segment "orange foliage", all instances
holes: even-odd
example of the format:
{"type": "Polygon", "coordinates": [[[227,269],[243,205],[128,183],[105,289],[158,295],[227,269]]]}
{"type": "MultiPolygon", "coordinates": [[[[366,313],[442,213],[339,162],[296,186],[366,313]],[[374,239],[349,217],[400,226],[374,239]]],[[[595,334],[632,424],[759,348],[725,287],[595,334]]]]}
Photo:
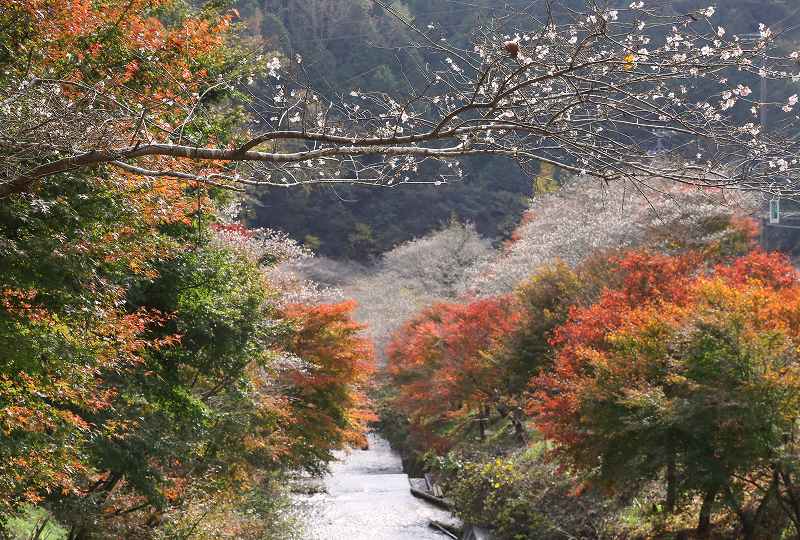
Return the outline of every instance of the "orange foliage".
{"type": "MultiPolygon", "coordinates": [[[[65,78],[76,82],[86,80],[86,67],[101,69],[118,85],[132,81],[141,67],[140,59],[143,53],[158,57],[163,76],[191,85],[186,89],[196,88],[206,74],[199,69],[193,71],[192,57],[212,53],[223,45],[226,34],[230,28],[233,12],[215,21],[190,18],[177,28],[168,28],[152,14],[157,8],[170,5],[171,0],[106,0],[99,5],[89,0],[0,0],[0,9],[34,21],[36,52],[48,66],[66,63],[73,68],[65,78]],[[120,54],[120,47],[130,59],[122,64],[110,64],[104,54],[120,54]],[[114,65],[125,66],[121,72],[114,73],[114,65]],[[184,73],[192,73],[192,78],[184,77],[184,73]],[[112,45],[108,39],[118,39],[112,45]]],[[[152,78],[144,90],[153,90],[164,83],[152,78]]],[[[164,90],[158,95],[178,97],[164,90]]]]}
{"type": "MultiPolygon", "coordinates": [[[[94,143],[98,149],[114,145],[135,144],[139,138],[142,119],[136,111],[146,112],[147,122],[157,132],[167,133],[180,126],[203,92],[215,82],[212,71],[225,63],[228,54],[226,46],[236,11],[220,16],[198,14],[180,19],[180,8],[165,18],[159,10],[169,10],[177,4],[172,0],[0,0],[0,17],[26,30],[18,36],[19,42],[6,44],[12,55],[28,59],[6,67],[24,70],[16,75],[60,82],[62,94],[75,102],[100,100],[111,113],[94,143]],[[112,114],[115,108],[127,113],[120,115],[112,114]],[[165,22],[177,17],[172,25],[165,22]]],[[[183,204],[182,196],[189,184],[173,179],[152,181],[114,172],[130,183],[149,184],[137,196],[152,199],[162,194],[165,205],[150,205],[151,212],[169,214],[158,219],[188,222],[187,204],[196,212],[200,211],[197,200],[183,204]]],[[[218,168],[177,159],[145,158],[141,163],[147,167],[199,174],[218,172],[218,168]]],[[[206,141],[218,143],[211,135],[206,141]]]]}
{"type": "Polygon", "coordinates": [[[437,304],[425,310],[416,318],[409,322],[394,336],[387,350],[389,361],[388,371],[398,391],[394,406],[410,418],[412,431],[440,450],[447,445],[446,440],[436,435],[435,429],[438,424],[449,419],[463,420],[497,398],[496,391],[503,370],[487,356],[498,340],[515,329],[521,318],[510,296],[475,301],[468,304],[437,304]]]}
{"type": "MultiPolygon", "coordinates": [[[[0,492],[0,514],[23,499],[33,503],[54,492],[86,497],[87,486],[102,484],[107,473],[94,468],[107,466],[86,450],[95,443],[122,440],[138,427],[139,416],[127,417],[133,380],[152,376],[150,361],[157,350],[178,346],[182,336],[158,331],[171,317],[153,309],[131,309],[130,285],[157,279],[157,268],[198,240],[189,228],[213,213],[213,203],[204,187],[196,183],[100,169],[72,173],[31,187],[52,213],[43,218],[20,199],[5,201],[3,241],[25,245],[19,257],[9,259],[0,293],[0,345],[11,349],[0,377],[0,492]]],[[[5,56],[5,77],[34,84],[49,84],[79,109],[108,112],[100,129],[87,135],[98,150],[113,144],[136,144],[139,133],[169,131],[179,124],[232,55],[225,45],[235,14],[215,15],[213,9],[191,12],[184,3],[167,0],[0,0],[0,25],[5,56]]],[[[273,435],[275,417],[289,406],[265,391],[257,413],[266,427],[256,435],[269,441],[277,462],[289,453],[287,441],[273,435]]],[[[142,166],[205,174],[211,168],[152,157],[142,166]]],[[[163,472],[173,483],[164,493],[168,500],[179,498],[183,481],[180,463],[163,472]]],[[[262,445],[257,437],[244,443],[254,448],[262,445]]]]}
{"type": "Polygon", "coordinates": [[[374,369],[374,358],[371,342],[360,334],[364,328],[351,319],[355,306],[354,301],[337,304],[325,304],[316,306],[297,304],[287,306],[284,313],[297,326],[286,347],[286,351],[297,356],[305,364],[289,371],[285,378],[292,388],[288,391],[291,414],[291,431],[296,434],[292,444],[309,444],[324,451],[336,449],[342,444],[360,445],[364,443],[364,433],[368,422],[376,419],[365,393],[365,386],[374,369]]]}
{"type": "Polygon", "coordinates": [[[778,253],[769,253],[758,250],[736,260],[731,265],[718,265],[716,269],[715,274],[735,284],[742,285],[752,282],[757,282],[766,286],[778,289],[797,286],[798,272],[786,256],[778,253]]]}
{"type": "MultiPolygon", "coordinates": [[[[673,257],[637,252],[627,254],[617,262],[624,275],[622,288],[605,291],[594,305],[584,308],[573,308],[568,321],[556,330],[551,343],[558,351],[553,369],[534,378],[531,384],[533,396],[529,404],[529,412],[535,417],[536,423],[545,436],[567,447],[578,447],[585,436],[581,420],[581,403],[598,368],[612,374],[615,368],[607,363],[605,354],[614,347],[615,336],[655,321],[666,325],[683,319],[694,310],[700,297],[707,294],[710,284],[719,283],[723,290],[757,289],[767,296],[781,295],[783,300],[766,302],[761,308],[757,303],[752,304],[752,317],[769,327],[769,319],[787,321],[797,317],[795,306],[800,292],[797,272],[785,256],[778,254],[755,251],[736,260],[730,265],[721,264],[711,269],[702,266],[702,261],[694,254],[673,257]]],[[[631,357],[623,367],[624,377],[637,378],[635,358],[631,357]]]]}

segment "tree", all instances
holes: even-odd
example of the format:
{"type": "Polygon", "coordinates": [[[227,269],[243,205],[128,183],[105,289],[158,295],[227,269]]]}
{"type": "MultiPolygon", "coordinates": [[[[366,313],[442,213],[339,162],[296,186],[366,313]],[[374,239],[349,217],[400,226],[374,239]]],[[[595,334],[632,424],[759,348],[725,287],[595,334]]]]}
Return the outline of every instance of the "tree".
{"type": "Polygon", "coordinates": [[[310,463],[320,472],[332,458],[331,451],[343,448],[346,444],[364,446],[366,423],[374,418],[365,393],[368,379],[374,368],[371,343],[359,334],[364,329],[350,318],[355,306],[354,301],[335,304],[324,304],[316,306],[288,305],[285,314],[296,327],[288,337],[286,352],[297,357],[302,362],[283,376],[290,411],[289,420],[283,427],[292,439],[292,454],[310,463]]]}
{"type": "Polygon", "coordinates": [[[562,262],[557,262],[550,266],[542,268],[522,284],[515,293],[520,317],[519,323],[492,353],[493,359],[503,372],[502,382],[499,386],[508,407],[512,409],[517,423],[518,432],[522,432],[524,401],[530,379],[541,371],[550,367],[554,355],[549,343],[554,330],[566,321],[571,308],[582,304],[586,286],[580,274],[573,271],[562,262]]]}
{"type": "MultiPolygon", "coordinates": [[[[411,65],[421,60],[413,49],[398,53],[395,48],[406,43],[408,38],[405,28],[398,19],[387,17],[368,0],[313,0],[306,2],[294,0],[266,0],[260,7],[267,20],[278,20],[286,32],[289,42],[280,49],[290,57],[300,54],[303,61],[303,75],[312,86],[340,93],[349,91],[348,84],[366,85],[376,90],[391,92],[405,84],[398,65],[411,65]],[[332,62],[336,62],[337,70],[329,70],[332,62]],[[357,46],[361,44],[371,44],[379,46],[357,46]],[[398,61],[398,56],[403,58],[402,64],[398,61]]],[[[271,46],[275,36],[269,31],[275,26],[272,22],[266,28],[262,26],[262,35],[271,46]]],[[[394,2],[394,6],[409,20],[410,16],[402,2],[394,2]]]]}
{"type": "MultiPolygon", "coordinates": [[[[212,274],[237,256],[204,257],[208,234],[204,235],[214,205],[208,191],[175,179],[145,178],[126,172],[76,170],[36,187],[35,191],[7,199],[0,208],[0,234],[3,301],[0,310],[0,341],[3,345],[0,403],[3,419],[0,511],[4,517],[30,502],[64,509],[75,539],[130,514],[128,510],[163,508],[187,474],[172,461],[185,449],[188,458],[195,457],[202,430],[195,422],[209,407],[188,389],[190,369],[201,386],[215,377],[231,376],[242,382],[242,373],[220,374],[221,368],[239,364],[219,349],[219,365],[198,356],[204,367],[184,365],[186,373],[164,368],[154,358],[181,354],[179,326],[189,307],[163,301],[172,313],[156,310],[153,303],[129,296],[133,288],[158,281],[165,270],[175,287],[188,285],[180,278],[212,274]],[[179,254],[193,250],[210,268],[199,269],[179,254]],[[119,501],[109,496],[112,491],[121,495],[119,501]],[[182,268],[168,273],[171,263],[182,268]]],[[[21,165],[13,144],[49,145],[50,139],[29,138],[31,128],[48,126],[50,138],[69,136],[51,121],[52,106],[63,106],[61,119],[79,130],[109,113],[100,103],[85,103],[87,87],[112,88],[127,84],[146,102],[154,96],[169,96],[196,72],[199,76],[227,56],[216,33],[231,22],[208,13],[194,18],[179,3],[74,3],[3,2],[0,56],[4,82],[26,75],[57,79],[61,83],[34,82],[3,97],[2,110],[20,122],[2,138],[4,173],[21,165]],[[27,89],[38,93],[39,102],[27,101],[21,109],[8,106],[27,89]],[[138,62],[144,48],[154,62],[148,67],[138,62]],[[198,56],[190,58],[185,49],[194,46],[198,56]],[[4,138],[13,131],[16,141],[4,138]],[[170,30],[162,22],[172,19],[170,30]]],[[[113,131],[110,120],[102,130],[85,135],[106,138],[113,131]]],[[[249,289],[263,292],[261,279],[248,284],[249,289]]],[[[244,279],[254,277],[252,265],[241,273],[244,279]]],[[[219,302],[231,299],[220,289],[219,302]]],[[[253,352],[250,342],[239,353],[253,352]]]]}
{"type": "MultiPolygon", "coordinates": [[[[334,258],[353,257],[345,241],[357,222],[371,225],[379,252],[385,252],[402,242],[422,236],[435,229],[453,213],[464,221],[474,223],[481,236],[493,239],[508,239],[533,192],[541,194],[553,189],[564,176],[549,163],[520,168],[512,159],[482,155],[462,160],[466,181],[451,182],[436,189],[398,189],[387,196],[386,191],[367,186],[323,185],[300,190],[265,188],[255,190],[260,203],[253,206],[255,224],[288,231],[298,239],[310,234],[322,239],[318,253],[334,258]],[[532,177],[540,186],[532,186],[532,177]]],[[[354,88],[366,91],[387,91],[396,95],[407,87],[404,77],[414,73],[423,62],[437,64],[441,59],[435,52],[422,50],[422,62],[411,57],[417,52],[407,47],[396,49],[410,40],[410,30],[399,36],[382,28],[401,26],[398,19],[373,4],[371,20],[384,23],[378,37],[369,29],[350,30],[346,24],[335,29],[332,37],[315,43],[302,21],[288,30],[290,41],[276,38],[288,31],[270,28],[261,31],[269,50],[276,46],[291,59],[296,52],[302,55],[302,76],[309,86],[337,94],[347,94],[354,88]],[[376,71],[388,67],[396,84],[387,87],[375,79],[376,71]],[[315,54],[317,47],[336,57],[336,70],[329,69],[328,57],[315,54]]],[[[546,20],[548,3],[507,0],[503,2],[471,2],[456,9],[445,0],[394,0],[393,5],[410,11],[410,18],[402,17],[426,29],[430,23],[451,44],[471,48],[476,28],[493,19],[511,20],[518,13],[538,16],[540,21],[546,20]]],[[[791,1],[774,0],[766,4],[752,0],[726,0],[715,13],[713,22],[732,34],[757,33],[759,22],[767,24],[786,43],[800,43],[800,33],[792,26],[793,10],[791,1]]],[[[672,7],[675,13],[686,14],[712,3],[677,0],[672,7]]],[[[781,82],[765,81],[764,102],[784,95],[781,82]]],[[[653,150],[673,147],[674,142],[668,133],[659,133],[651,143],[653,150]]],[[[258,10],[249,16],[243,1],[238,6],[249,28],[261,27],[258,10]]],[[[698,86],[697,95],[711,95],[718,91],[719,84],[717,79],[707,81],[702,91],[698,86]]],[[[761,102],[761,86],[756,77],[748,77],[746,83],[761,102]]],[[[559,5],[582,9],[581,0],[549,2],[556,10],[559,5]]],[[[272,12],[292,6],[293,2],[274,2],[272,12]]],[[[742,121],[749,112],[740,107],[737,116],[742,121]]],[[[765,109],[767,126],[775,118],[765,109]]],[[[630,3],[620,0],[611,4],[624,7],[630,3]]]]}
{"type": "Polygon", "coordinates": [[[99,528],[111,529],[131,527],[130,535],[148,536],[141,511],[171,514],[194,495],[227,493],[232,497],[256,484],[254,477],[267,471],[276,471],[289,461],[284,441],[273,435],[281,414],[282,399],[278,392],[262,393],[269,380],[265,373],[278,367],[268,352],[280,335],[281,327],[269,299],[275,293],[268,287],[257,265],[242,253],[214,245],[205,245],[157,264],[158,277],[135,284],[127,294],[128,303],[171,314],[160,326],[147,328],[147,337],[163,341],[165,336],[175,336],[174,344],[143,353],[141,364],[121,375],[111,374],[106,380],[120,390],[110,409],[84,417],[103,430],[115,425],[125,427],[116,433],[96,436],[86,447],[87,461],[93,471],[76,497],[55,496],[48,503],[58,517],[82,533],[98,528],[96,515],[106,516],[99,528]],[[127,523],[124,517],[132,512],[135,519],[127,523]],[[215,475],[213,483],[205,477],[215,475]]]}
{"type": "Polygon", "coordinates": [[[599,251],[644,247],[666,252],[705,250],[709,258],[737,255],[747,250],[754,236],[754,226],[749,223],[749,216],[759,208],[757,199],[746,194],[710,189],[690,189],[683,186],[665,184],[654,179],[638,189],[624,184],[608,184],[570,178],[560,190],[534,197],[522,221],[503,250],[492,260],[471,270],[467,288],[480,295],[502,294],[513,290],[539,269],[545,267],[557,259],[574,268],[599,251]]]}
{"type": "Polygon", "coordinates": [[[376,346],[379,357],[383,358],[387,342],[400,326],[426,306],[441,301],[455,300],[465,291],[469,270],[489,260],[493,252],[489,242],[479,236],[472,225],[451,221],[448,225],[423,237],[404,243],[385,253],[373,271],[364,272],[343,288],[347,294],[359,300],[357,315],[362,322],[368,325],[368,330],[376,346]]]}
{"type": "MultiPolygon", "coordinates": [[[[384,259],[384,269],[372,279],[367,278],[369,297],[371,327],[382,329],[403,319],[386,316],[398,313],[410,319],[404,328],[395,332],[389,350],[389,368],[398,370],[387,386],[410,387],[399,391],[405,401],[400,407],[407,412],[445,394],[440,372],[443,352],[437,347],[450,312],[445,306],[412,316],[418,305],[435,305],[435,296],[424,293],[438,290],[470,306],[473,299],[464,292],[514,289],[513,316],[517,322],[495,337],[491,345],[457,360],[465,365],[469,357],[479,358],[488,372],[477,377],[490,389],[488,403],[502,417],[510,421],[520,442],[525,442],[528,422],[525,406],[531,378],[552,368],[556,353],[552,345],[557,329],[566,322],[572,309],[589,307],[596,302],[605,289],[619,289],[628,283],[632,293],[641,277],[639,265],[655,274],[656,266],[672,259],[655,255],[628,254],[611,246],[639,244],[681,255],[685,268],[692,268],[731,258],[751,250],[754,236],[751,222],[732,213],[719,194],[676,190],[672,198],[631,198],[625,200],[625,215],[612,204],[620,193],[585,184],[569,184],[564,191],[534,201],[531,213],[510,244],[492,257],[490,251],[466,265],[468,258],[446,251],[462,245],[452,237],[458,231],[447,231],[397,249],[384,259]],[[443,288],[447,274],[438,272],[439,265],[452,265],[459,285],[453,289],[443,288]],[[625,221],[627,216],[650,218],[643,223],[625,221]],[[561,255],[573,264],[559,260],[561,255]]],[[[731,197],[726,203],[747,202],[743,197],[731,197]]],[[[483,296],[487,301],[497,301],[499,297],[483,296]]],[[[407,414],[413,421],[419,411],[407,414]]],[[[481,335],[476,327],[469,332],[481,335]]]]}
{"type": "MultiPolygon", "coordinates": [[[[1,55],[3,99],[1,107],[4,125],[1,140],[3,198],[14,192],[30,192],[30,183],[49,175],[30,172],[49,161],[49,157],[39,161],[29,153],[43,153],[66,159],[51,172],[87,172],[110,160],[97,161],[88,155],[100,155],[111,146],[128,143],[141,146],[149,137],[145,132],[173,133],[178,144],[188,141],[225,144],[227,133],[243,118],[232,109],[225,119],[200,110],[192,123],[180,115],[189,108],[220,99],[218,75],[231,73],[242,56],[226,44],[234,14],[222,14],[211,7],[195,13],[181,2],[123,2],[112,0],[98,4],[49,1],[44,3],[10,0],[3,2],[2,49],[1,55]],[[84,156],[73,159],[76,151],[84,156]]],[[[168,177],[173,182],[195,177],[183,166],[176,165],[168,177]]],[[[150,163],[158,168],[166,163],[157,159],[150,163]]],[[[122,172],[137,170],[120,164],[122,172]]]]}
{"type": "MultiPolygon", "coordinates": [[[[588,2],[582,10],[554,10],[544,23],[522,14],[504,27],[500,22],[481,29],[475,43],[463,49],[441,40],[436,30],[413,29],[417,46],[438,52],[439,61],[420,69],[426,85],[404,98],[354,91],[352,97],[334,102],[305,87],[288,83],[279,58],[242,70],[218,53],[231,19],[193,18],[165,26],[146,5],[112,4],[105,10],[82,9],[73,14],[54,3],[53,15],[39,19],[31,3],[5,1],[4,14],[13,24],[3,25],[4,61],[2,116],[2,197],[30,191],[37,182],[73,170],[108,166],[152,176],[188,178],[207,183],[290,186],[313,181],[394,185],[413,182],[418,171],[437,184],[460,175],[456,160],[469,155],[492,155],[553,164],[566,171],[637,184],[657,176],[677,183],[735,187],[787,194],[795,192],[795,143],[784,135],[793,127],[797,95],[781,95],[774,106],[756,103],[743,74],[786,81],[795,75],[797,53],[783,54],[773,31],[763,25],[758,38],[735,36],[714,24],[714,7],[678,15],[666,8],[651,8],[638,1],[620,10],[599,8],[588,2]],[[266,73],[273,83],[271,95],[249,94],[257,125],[234,133],[235,114],[221,133],[206,125],[214,93],[248,94],[246,80],[266,73]],[[661,129],[672,134],[674,147],[653,160],[654,134],[661,129]],[[197,55],[212,59],[212,67],[196,70],[184,54],[188,43],[197,55]],[[776,128],[765,131],[757,125],[759,109],[769,106],[776,128]],[[119,55],[102,70],[95,64],[111,51],[119,55]],[[158,88],[164,80],[185,81],[166,93],[158,88]],[[134,54],[141,44],[153,53],[144,59],[134,54]],[[58,69],[50,74],[51,55],[58,60],[58,69]],[[710,92],[707,81],[726,81],[710,92]],[[140,44],[137,35],[150,40],[140,44]]],[[[375,4],[394,14],[394,8],[376,0],[375,4]]]]}
{"type": "MultiPolygon", "coordinates": [[[[289,293],[272,270],[279,263],[310,255],[280,232],[247,229],[225,215],[231,192],[191,180],[191,176],[153,177],[122,169],[76,169],[4,200],[0,208],[0,348],[0,524],[31,505],[41,505],[67,526],[70,540],[99,536],[148,538],[191,535],[205,515],[198,507],[221,504],[218,515],[230,518],[246,505],[253,511],[237,521],[255,530],[227,535],[247,539],[272,528],[256,521],[279,523],[277,506],[257,503],[265,494],[274,495],[286,469],[321,470],[332,449],[356,438],[366,416],[356,386],[363,378],[369,351],[345,313],[351,308],[338,306],[317,314],[312,306],[289,313],[289,293]],[[336,422],[304,425],[290,414],[315,407],[321,399],[336,422]],[[292,387],[307,381],[314,390],[292,387]],[[319,334],[307,329],[313,321],[319,334]]],[[[169,107],[151,108],[152,100],[180,100],[180,92],[196,90],[207,75],[240,58],[224,41],[231,17],[210,9],[197,13],[181,2],[109,2],[4,2],[0,10],[2,78],[20,75],[19,53],[27,59],[29,71],[61,82],[34,81],[43,108],[14,109],[26,132],[40,120],[48,124],[46,105],[59,102],[79,130],[110,111],[99,101],[67,105],[88,87],[126,93],[164,127],[175,120],[169,107]],[[121,65],[127,75],[114,78],[121,65]]],[[[206,134],[221,143],[235,113],[204,114],[206,134]]],[[[23,166],[14,153],[3,165],[23,166]]],[[[111,132],[120,116],[104,124],[111,132]]],[[[16,98],[3,96],[2,109],[16,98]]],[[[197,133],[186,125],[185,136],[197,133]]]]}
{"type": "MultiPolygon", "coordinates": [[[[148,331],[165,323],[169,315],[143,306],[126,306],[127,290],[131,282],[154,279],[154,261],[170,257],[176,241],[161,233],[163,228],[184,231],[189,220],[186,195],[168,183],[156,182],[151,190],[143,191],[138,180],[123,176],[112,181],[100,177],[89,183],[84,178],[68,177],[56,185],[44,185],[37,200],[13,199],[0,207],[0,266],[3,278],[0,308],[0,342],[2,349],[0,408],[3,412],[0,476],[0,513],[23,501],[38,502],[48,493],[59,492],[65,497],[80,494],[86,480],[96,474],[86,450],[95,440],[120,436],[128,429],[124,422],[95,423],[93,419],[110,414],[124,391],[118,382],[140,370],[145,358],[151,351],[176,344],[177,336],[167,333],[152,335],[148,331]]],[[[191,207],[205,209],[208,199],[191,197],[191,207]]]]}
{"type": "Polygon", "coordinates": [[[388,348],[388,373],[398,392],[393,404],[410,419],[413,431],[424,441],[436,442],[439,450],[452,443],[442,436],[444,431],[470,431],[471,426],[477,422],[480,438],[484,439],[490,411],[499,403],[498,386],[500,370],[488,354],[496,342],[514,328],[518,319],[511,298],[484,299],[466,304],[435,304],[410,321],[394,336],[388,348]]]}
{"type": "MultiPolygon", "coordinates": [[[[341,306],[316,316],[316,331],[298,329],[303,309],[295,308],[290,321],[286,304],[298,291],[282,291],[269,266],[308,254],[295,243],[272,231],[251,231],[211,215],[213,200],[197,197],[193,192],[109,181],[79,178],[51,186],[54,203],[43,208],[18,199],[1,208],[0,223],[4,285],[0,306],[0,343],[4,350],[0,372],[0,487],[0,517],[7,518],[32,503],[44,506],[71,530],[72,539],[94,535],[147,538],[189,519],[188,530],[204,517],[197,505],[213,504],[225,509],[275,491],[285,469],[321,470],[334,447],[356,440],[367,416],[357,386],[365,377],[369,351],[341,306]],[[317,421],[329,414],[338,420],[325,425],[311,421],[308,412],[324,400],[317,421]],[[331,342],[330,356],[323,356],[325,339],[331,342]]],[[[277,523],[266,506],[246,519],[277,523]]]]}
{"type": "Polygon", "coordinates": [[[701,534],[708,534],[712,512],[717,502],[739,518],[742,538],[778,538],[796,514],[790,501],[797,495],[790,471],[788,484],[782,484],[786,466],[793,471],[794,433],[798,417],[796,341],[800,338],[797,326],[797,272],[781,257],[757,252],[740,259],[733,266],[720,266],[708,275],[690,271],[683,261],[664,259],[641,260],[621,291],[605,293],[596,305],[574,311],[557,335],[559,350],[554,370],[536,377],[537,392],[531,408],[542,431],[558,443],[558,453],[583,472],[593,471],[599,481],[611,486],[639,485],[664,474],[669,510],[697,493],[703,498],[697,525],[701,534]]]}

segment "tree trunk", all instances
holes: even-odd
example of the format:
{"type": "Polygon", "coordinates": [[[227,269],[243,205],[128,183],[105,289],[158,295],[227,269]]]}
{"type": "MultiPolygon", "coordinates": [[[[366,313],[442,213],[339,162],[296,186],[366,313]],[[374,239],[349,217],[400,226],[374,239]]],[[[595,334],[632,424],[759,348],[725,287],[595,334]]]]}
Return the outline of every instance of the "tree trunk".
{"type": "Polygon", "coordinates": [[[781,478],[778,468],[774,466],[772,480],[769,487],[756,508],[748,517],[752,515],[749,534],[760,540],[778,540],[783,537],[783,532],[789,524],[791,517],[791,511],[783,505],[780,496],[780,488],[781,478]]]}
{"type": "Polygon", "coordinates": [[[669,451],[666,474],[667,492],[665,501],[666,509],[669,513],[673,513],[675,510],[677,500],[676,457],[674,449],[670,448],[669,451]]]}
{"type": "Polygon", "coordinates": [[[750,510],[746,508],[736,500],[736,498],[729,485],[724,490],[725,499],[727,500],[729,508],[733,510],[739,518],[741,525],[741,538],[744,540],[755,540],[755,520],[750,510]]]}
{"type": "Polygon", "coordinates": [[[31,540],[40,540],[41,536],[45,529],[49,521],[49,518],[43,518],[37,525],[31,537],[31,540]]]}
{"type": "Polygon", "coordinates": [[[485,441],[486,435],[486,409],[483,403],[480,407],[479,412],[480,415],[478,423],[479,423],[479,432],[481,441],[485,441]]]}
{"type": "Polygon", "coordinates": [[[86,531],[83,526],[73,525],[70,531],[68,536],[68,540],[85,540],[87,536],[86,535],[86,531]]]}
{"type": "Polygon", "coordinates": [[[711,517],[713,509],[713,505],[719,488],[712,488],[705,494],[699,516],[697,531],[698,538],[704,539],[709,537],[711,529],[711,517]]]}
{"type": "Polygon", "coordinates": [[[742,540],[756,540],[755,529],[756,529],[753,518],[752,520],[749,515],[745,514],[740,520],[742,525],[742,540]]]}
{"type": "Polygon", "coordinates": [[[514,427],[516,437],[520,444],[527,444],[527,434],[524,425],[522,421],[519,417],[519,411],[516,409],[512,411],[511,416],[512,423],[514,427]]]}
{"type": "MultiPolygon", "coordinates": [[[[790,472],[786,471],[782,468],[779,468],[779,473],[785,488],[786,494],[785,501],[788,507],[787,514],[798,531],[800,531],[800,497],[798,497],[799,490],[795,486],[790,472]]],[[[780,490],[778,496],[781,497],[780,490]]]]}

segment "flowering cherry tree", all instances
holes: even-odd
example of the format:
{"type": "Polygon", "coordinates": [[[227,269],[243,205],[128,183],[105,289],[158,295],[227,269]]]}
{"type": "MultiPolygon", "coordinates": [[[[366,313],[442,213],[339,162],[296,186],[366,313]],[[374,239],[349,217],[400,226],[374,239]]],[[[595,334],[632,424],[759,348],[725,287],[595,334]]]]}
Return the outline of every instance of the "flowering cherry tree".
{"type": "Polygon", "coordinates": [[[645,246],[655,247],[665,252],[731,241],[744,230],[753,227],[748,217],[758,209],[758,197],[738,191],[733,192],[716,189],[696,189],[651,178],[636,186],[625,183],[606,184],[601,182],[572,179],[556,192],[538,196],[533,200],[520,225],[502,251],[491,260],[476,265],[468,271],[465,290],[481,295],[494,295],[510,292],[538,269],[558,259],[572,266],[578,265],[597,251],[645,246]]]}
{"type": "MultiPolygon", "coordinates": [[[[778,33],[763,25],[757,35],[737,36],[716,25],[714,7],[678,15],[662,2],[634,1],[612,10],[588,1],[580,10],[554,7],[544,19],[522,13],[478,28],[474,42],[462,48],[449,43],[434,25],[421,29],[408,25],[416,47],[428,49],[439,60],[420,67],[414,79],[424,83],[402,96],[356,91],[338,98],[328,98],[301,82],[301,58],[260,58],[247,62],[218,62],[217,69],[194,72],[191,63],[171,62],[183,50],[210,55],[231,24],[229,17],[213,28],[200,18],[182,29],[165,29],[155,19],[130,15],[146,8],[135,1],[130,10],[122,3],[102,17],[81,22],[65,33],[55,21],[77,22],[67,13],[52,13],[53,30],[32,51],[0,76],[0,197],[29,190],[35,182],[63,172],[103,165],[143,175],[190,179],[240,189],[248,185],[292,185],[323,182],[361,183],[385,186],[417,182],[443,183],[461,176],[458,158],[478,154],[504,156],[522,162],[545,162],[578,174],[637,183],[653,177],[706,186],[726,186],[789,195],[797,193],[797,144],[790,136],[797,122],[798,95],[790,90],[774,102],[760,103],[747,80],[798,80],[798,53],[782,49],[778,33]],[[125,59],[96,74],[85,68],[111,48],[101,38],[111,26],[124,26],[129,39],[113,46],[127,51],[125,59]],[[60,68],[52,69],[51,43],[80,38],[90,45],[81,55],[56,59],[60,68]],[[206,121],[223,92],[231,96],[231,125],[210,129],[206,121]],[[160,76],[182,81],[171,93],[148,90],[160,76]],[[657,136],[669,135],[670,145],[654,160],[657,136]],[[772,117],[769,130],[759,124],[760,113],[767,107],[772,117]],[[249,111],[248,129],[233,120],[249,111]]],[[[37,18],[34,3],[2,0],[11,17],[37,18]]],[[[393,9],[379,0],[372,1],[392,13],[393,9]]]]}
{"type": "Polygon", "coordinates": [[[447,227],[421,238],[409,241],[384,254],[374,271],[365,273],[344,288],[347,294],[358,300],[360,304],[355,316],[366,325],[376,346],[378,358],[382,359],[389,338],[406,321],[425,307],[439,302],[456,300],[463,293],[471,268],[487,263],[491,259],[493,251],[489,242],[479,236],[473,225],[452,222],[447,227]]]}

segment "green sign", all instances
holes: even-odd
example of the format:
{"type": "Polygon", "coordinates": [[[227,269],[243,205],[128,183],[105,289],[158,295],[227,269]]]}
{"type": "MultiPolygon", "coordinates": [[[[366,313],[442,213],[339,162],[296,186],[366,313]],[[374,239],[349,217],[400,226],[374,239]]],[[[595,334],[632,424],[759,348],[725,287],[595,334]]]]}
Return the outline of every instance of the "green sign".
{"type": "Polygon", "coordinates": [[[772,199],[770,202],[770,211],[769,220],[771,224],[778,224],[780,221],[780,199],[772,199]]]}

